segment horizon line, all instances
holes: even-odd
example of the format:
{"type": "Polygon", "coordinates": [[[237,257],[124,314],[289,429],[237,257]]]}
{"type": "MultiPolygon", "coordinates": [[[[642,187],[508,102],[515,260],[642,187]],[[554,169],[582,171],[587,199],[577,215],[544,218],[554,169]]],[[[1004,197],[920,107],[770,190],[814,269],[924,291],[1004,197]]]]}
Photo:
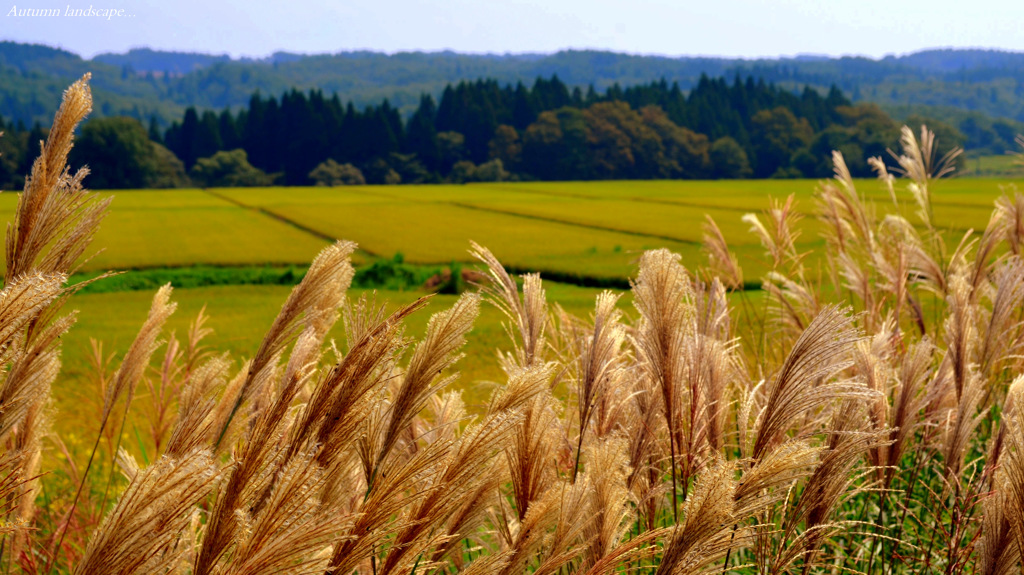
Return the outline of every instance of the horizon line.
{"type": "Polygon", "coordinates": [[[984,52],[1010,54],[1024,54],[1024,50],[1016,50],[1004,48],[974,46],[964,47],[944,46],[928,47],[901,53],[888,53],[878,57],[862,54],[841,54],[837,55],[809,52],[754,56],[730,56],[699,54],[670,54],[646,52],[634,52],[596,47],[566,47],[551,51],[492,52],[488,51],[463,51],[451,48],[438,49],[386,50],[367,48],[357,48],[319,52],[292,51],[285,49],[278,49],[261,56],[238,54],[155,48],[148,46],[135,46],[119,52],[110,51],[100,52],[88,57],[59,43],[27,42],[0,38],[0,43],[6,43],[44,47],[66,52],[87,61],[92,61],[101,56],[123,56],[138,51],[150,51],[156,53],[204,56],[216,58],[226,58],[233,62],[257,62],[270,60],[278,55],[289,55],[306,57],[335,56],[350,54],[373,54],[389,56],[416,54],[452,54],[466,56],[506,58],[525,57],[547,57],[570,52],[595,52],[645,58],[659,58],[669,60],[703,60],[751,61],[818,60],[865,59],[879,62],[888,59],[898,59],[928,52],[984,52]]]}

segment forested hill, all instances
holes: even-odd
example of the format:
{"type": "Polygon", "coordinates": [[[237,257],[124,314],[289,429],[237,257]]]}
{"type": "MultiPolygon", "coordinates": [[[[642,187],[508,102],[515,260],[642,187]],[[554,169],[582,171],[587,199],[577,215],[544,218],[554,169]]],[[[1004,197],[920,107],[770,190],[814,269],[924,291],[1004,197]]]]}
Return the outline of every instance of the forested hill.
{"type": "MultiPolygon", "coordinates": [[[[828,177],[832,150],[842,151],[854,176],[870,176],[867,157],[882,156],[897,144],[900,126],[874,103],[853,103],[834,86],[824,94],[808,86],[797,93],[751,77],[733,80],[704,77],[688,92],[663,80],[629,87],[614,85],[601,92],[569,86],[556,76],[504,85],[491,78],[446,85],[438,101],[429,94],[422,95],[414,112],[407,118],[387,101],[359,108],[335,94],[290,90],[277,97],[254,93],[242,109],[202,110],[190,107],[164,131],[152,120],[148,129],[131,117],[99,117],[86,121],[76,144],[72,163],[91,167],[90,183],[97,188],[144,188],[195,185],[209,186],[382,184],[479,181],[704,178],[768,178],[828,177]]],[[[42,128],[23,129],[0,121],[0,128],[11,132],[0,140],[0,187],[16,188],[32,157],[30,144],[43,136],[42,128]]],[[[963,141],[956,129],[928,118],[914,118],[912,125],[927,124],[937,132],[940,154],[963,141]]]]}
{"type": "Polygon", "coordinates": [[[757,77],[786,89],[801,90],[806,84],[824,91],[835,84],[854,101],[875,102],[899,119],[919,113],[948,120],[966,134],[968,147],[998,146],[991,120],[1001,118],[1024,122],[1024,53],[972,50],[933,50],[883,59],[802,57],[779,59],[669,58],[594,51],[564,51],[553,54],[471,55],[448,52],[383,54],[370,52],[353,52],[330,55],[302,55],[279,53],[262,60],[232,60],[223,56],[134,50],[126,54],[106,54],[87,61],[66,50],[0,41],[0,115],[30,124],[36,121],[46,123],[68,81],[91,70],[99,115],[129,115],[145,121],[154,115],[163,126],[180,117],[189,106],[205,109],[239,108],[247,104],[252,93],[279,94],[291,89],[336,92],[359,107],[378,104],[384,97],[406,117],[413,112],[424,92],[438,98],[446,84],[484,77],[508,84],[556,75],[567,84],[602,91],[614,85],[632,86],[662,79],[677,83],[684,92],[693,89],[703,73],[710,77],[757,77]]]}
{"type": "Polygon", "coordinates": [[[994,116],[1024,120],[1024,53],[972,50],[933,50],[883,59],[802,57],[783,59],[744,60],[717,58],[673,58],[592,51],[565,51],[547,55],[469,55],[450,52],[385,54],[361,52],[305,56],[280,52],[262,60],[231,60],[223,56],[142,50],[96,56],[91,62],[66,51],[45,46],[0,42],[0,67],[6,80],[0,83],[1,115],[27,120],[60,94],[47,89],[55,78],[66,80],[91,69],[101,105],[109,103],[119,115],[138,107],[141,117],[164,108],[144,101],[154,99],[167,106],[215,108],[245,104],[254,90],[275,94],[291,88],[338,92],[360,104],[376,103],[384,96],[399,107],[414,107],[422,92],[438,95],[445,85],[464,79],[493,78],[501,82],[527,81],[556,74],[567,84],[605,89],[613,84],[633,85],[665,78],[688,91],[705,74],[712,77],[755,76],[777,84],[829,86],[834,84],[857,100],[864,99],[883,104],[923,104],[979,110],[994,116]],[[22,86],[5,81],[20,76],[22,86]]]}

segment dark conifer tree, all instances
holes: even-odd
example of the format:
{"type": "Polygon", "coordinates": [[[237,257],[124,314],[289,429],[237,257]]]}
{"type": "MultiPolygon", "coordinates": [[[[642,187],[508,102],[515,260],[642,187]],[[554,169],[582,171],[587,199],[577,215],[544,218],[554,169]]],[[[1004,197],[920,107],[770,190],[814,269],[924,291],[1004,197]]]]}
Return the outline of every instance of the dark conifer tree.
{"type": "Polygon", "coordinates": [[[419,106],[409,121],[406,130],[406,136],[403,149],[406,153],[413,153],[418,157],[428,171],[436,172],[440,170],[440,154],[437,142],[437,131],[435,127],[437,108],[433,98],[429,95],[422,95],[419,106]]]}
{"type": "Polygon", "coordinates": [[[183,163],[186,169],[190,169],[195,163],[199,156],[195,147],[199,131],[199,117],[195,107],[189,107],[185,113],[181,125],[174,124],[166,136],[166,141],[171,150],[183,163]]]}
{"type": "Polygon", "coordinates": [[[235,118],[227,108],[220,113],[218,120],[218,126],[223,148],[223,149],[230,150],[242,147],[243,139],[239,130],[239,126],[235,118]]]}
{"type": "Polygon", "coordinates": [[[258,91],[250,98],[249,107],[245,114],[244,123],[239,123],[239,130],[243,139],[243,148],[247,153],[248,160],[255,166],[263,165],[267,143],[265,131],[266,115],[266,107],[258,91]]]}
{"type": "Polygon", "coordinates": [[[193,147],[197,158],[209,157],[218,151],[224,149],[223,143],[220,134],[219,124],[217,114],[209,110],[204,112],[200,120],[193,147]]]}
{"type": "Polygon", "coordinates": [[[513,96],[511,125],[521,132],[536,119],[539,112],[539,107],[533,94],[519,81],[516,86],[513,96]]]}
{"type": "Polygon", "coordinates": [[[149,120],[148,129],[148,137],[153,141],[157,143],[163,144],[163,138],[160,132],[156,117],[155,115],[151,115],[149,120]]]}

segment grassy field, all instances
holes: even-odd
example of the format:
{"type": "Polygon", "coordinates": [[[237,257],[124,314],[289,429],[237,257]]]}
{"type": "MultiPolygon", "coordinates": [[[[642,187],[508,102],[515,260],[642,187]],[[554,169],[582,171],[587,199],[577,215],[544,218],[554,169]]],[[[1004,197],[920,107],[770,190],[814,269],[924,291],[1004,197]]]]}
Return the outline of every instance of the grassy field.
{"type": "MultiPolygon", "coordinates": [[[[756,239],[740,219],[744,213],[768,209],[770,199],[795,194],[802,214],[800,249],[814,255],[823,245],[818,238],[819,224],[814,218],[816,182],[807,180],[773,180],[765,181],[717,181],[551,182],[422,186],[372,186],[345,188],[261,188],[210,190],[116,191],[112,208],[95,241],[98,253],[84,266],[85,270],[131,269],[205,265],[225,266],[306,264],[331,238],[354,239],[361,247],[357,263],[401,253],[408,263],[441,264],[467,261],[470,239],[490,247],[506,264],[520,270],[536,270],[561,279],[587,278],[624,280],[632,275],[638,254],[652,247],[667,247],[681,254],[688,268],[705,262],[700,246],[705,213],[713,216],[739,257],[749,280],[754,280],[769,269],[756,239]]],[[[965,178],[940,181],[932,191],[936,224],[957,239],[968,229],[982,229],[988,221],[994,199],[1015,181],[991,178],[965,178]]],[[[887,191],[875,180],[858,182],[862,194],[877,201],[881,211],[893,210],[887,191]]],[[[8,220],[16,201],[15,194],[1,194],[0,216],[8,220]]],[[[902,211],[913,219],[913,207],[904,192],[902,211]]]]}
{"type": "MultiPolygon", "coordinates": [[[[114,354],[116,366],[145,320],[153,295],[151,290],[75,295],[67,307],[78,310],[78,322],[64,339],[63,354],[64,367],[54,394],[57,412],[61,415],[54,423],[72,453],[84,453],[93,438],[77,435],[75,430],[92,429],[90,421],[103,409],[90,360],[92,353],[90,338],[100,338],[105,355],[114,354]]],[[[166,327],[164,341],[172,335],[183,344],[191,323],[203,308],[208,319],[205,325],[214,331],[202,343],[219,352],[228,352],[236,368],[254,353],[291,290],[290,286],[239,285],[176,289],[171,298],[179,305],[166,327]]],[[[476,412],[492,391],[491,382],[501,381],[503,375],[496,360],[495,349],[510,349],[507,337],[502,326],[503,316],[493,306],[484,306],[465,347],[466,356],[458,365],[461,376],[455,387],[462,389],[467,405],[476,412]]],[[[574,315],[585,317],[592,313],[597,289],[547,282],[545,287],[549,298],[574,315]]],[[[421,337],[431,314],[450,307],[456,301],[456,295],[433,295],[429,306],[406,321],[410,337],[421,337]]],[[[391,311],[429,294],[421,291],[382,291],[351,289],[348,297],[357,299],[364,294],[373,295],[391,311]]],[[[344,351],[344,335],[340,321],[328,336],[344,351]]],[[[634,316],[628,292],[619,305],[634,316]]],[[[136,420],[129,423],[143,436],[146,421],[136,420]]],[[[147,389],[140,385],[138,402],[147,404],[147,389]]],[[[166,347],[157,352],[154,364],[158,366],[166,347]]],[[[128,429],[128,437],[135,437],[136,430],[128,429]]]]}
{"type": "Polygon", "coordinates": [[[1024,169],[1021,164],[1021,160],[1018,154],[1008,154],[966,157],[964,165],[963,175],[975,177],[1019,177],[1024,169]]]}
{"type": "MultiPolygon", "coordinates": [[[[95,256],[84,265],[84,270],[99,270],[180,266],[200,264],[222,265],[307,263],[328,242],[289,225],[251,210],[245,209],[199,190],[130,190],[102,193],[114,196],[114,201],[93,243],[95,256]]],[[[0,215],[8,222],[16,204],[15,194],[0,194],[0,215]]]]}

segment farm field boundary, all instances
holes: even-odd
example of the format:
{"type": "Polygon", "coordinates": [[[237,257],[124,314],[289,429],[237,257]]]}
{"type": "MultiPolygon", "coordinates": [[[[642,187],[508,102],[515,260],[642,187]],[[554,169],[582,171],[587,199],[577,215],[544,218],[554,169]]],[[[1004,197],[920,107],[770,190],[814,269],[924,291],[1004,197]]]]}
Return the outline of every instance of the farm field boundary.
{"type": "MultiPolygon", "coordinates": [[[[170,267],[157,267],[122,270],[100,279],[103,272],[86,272],[73,275],[70,281],[73,285],[95,279],[78,290],[82,294],[91,294],[136,291],[152,291],[168,283],[177,289],[219,286],[271,285],[292,286],[300,282],[308,269],[308,265],[282,264],[230,266],[201,265],[170,267]]],[[[473,269],[458,262],[446,264],[405,264],[386,259],[378,259],[357,267],[352,286],[362,289],[378,289],[427,293],[446,288],[442,285],[429,288],[425,285],[433,278],[451,273],[452,269],[473,269]]],[[[509,267],[508,271],[513,274],[540,273],[544,280],[586,288],[602,288],[628,290],[630,286],[628,278],[608,278],[584,276],[553,270],[548,271],[509,267]]],[[[751,284],[745,289],[759,289],[759,285],[751,284]]]]}

